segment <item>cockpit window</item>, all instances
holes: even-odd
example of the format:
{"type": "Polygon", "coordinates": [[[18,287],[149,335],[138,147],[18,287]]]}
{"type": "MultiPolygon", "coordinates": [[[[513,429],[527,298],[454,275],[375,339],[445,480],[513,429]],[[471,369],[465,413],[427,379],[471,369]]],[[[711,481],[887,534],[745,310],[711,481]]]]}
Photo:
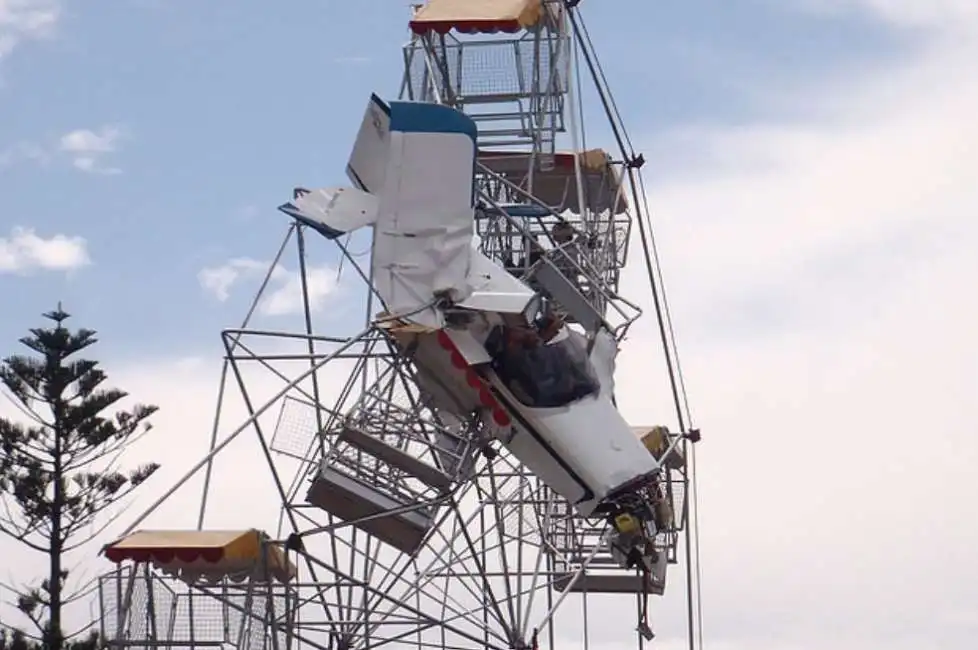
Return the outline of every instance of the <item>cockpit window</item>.
{"type": "Polygon", "coordinates": [[[577,338],[569,335],[559,340],[545,342],[535,330],[523,327],[496,326],[486,341],[486,347],[491,356],[494,370],[518,400],[526,406],[533,408],[559,408],[600,392],[600,386],[585,350],[577,338]]]}

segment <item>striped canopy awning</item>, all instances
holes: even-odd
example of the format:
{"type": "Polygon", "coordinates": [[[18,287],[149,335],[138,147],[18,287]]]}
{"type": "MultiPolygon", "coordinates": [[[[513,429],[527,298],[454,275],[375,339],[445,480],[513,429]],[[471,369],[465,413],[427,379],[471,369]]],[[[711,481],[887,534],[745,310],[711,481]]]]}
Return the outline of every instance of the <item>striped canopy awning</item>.
{"type": "Polygon", "coordinates": [[[269,576],[281,582],[287,582],[295,577],[295,569],[279,546],[269,543],[267,536],[255,529],[232,531],[197,531],[149,530],[137,531],[105,547],[104,554],[112,562],[119,563],[126,561],[151,564],[165,573],[176,576],[188,582],[204,579],[211,581],[227,578],[237,581],[248,579],[262,580],[269,576]]]}
{"type": "Polygon", "coordinates": [[[517,32],[535,25],[540,21],[544,13],[542,0],[429,0],[415,15],[410,22],[410,27],[417,35],[432,32],[445,34],[453,30],[464,33],[476,33],[517,32]]]}

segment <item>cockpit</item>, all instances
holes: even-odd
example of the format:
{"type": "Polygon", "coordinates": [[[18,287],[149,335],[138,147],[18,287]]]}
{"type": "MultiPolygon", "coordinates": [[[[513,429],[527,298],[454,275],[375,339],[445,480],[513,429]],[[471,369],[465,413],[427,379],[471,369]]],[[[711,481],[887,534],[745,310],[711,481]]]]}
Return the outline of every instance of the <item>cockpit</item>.
{"type": "Polygon", "coordinates": [[[492,330],[486,342],[486,348],[492,358],[492,368],[509,390],[524,405],[531,408],[560,408],[600,392],[600,384],[582,342],[565,328],[555,334],[547,331],[547,324],[540,328],[499,324],[492,330]]]}

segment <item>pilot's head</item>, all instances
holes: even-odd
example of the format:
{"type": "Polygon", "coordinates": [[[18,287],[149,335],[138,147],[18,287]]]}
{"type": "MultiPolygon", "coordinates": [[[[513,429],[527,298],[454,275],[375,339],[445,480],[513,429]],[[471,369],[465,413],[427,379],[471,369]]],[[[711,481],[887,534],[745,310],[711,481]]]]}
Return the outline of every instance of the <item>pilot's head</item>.
{"type": "Polygon", "coordinates": [[[570,242],[574,237],[575,232],[573,226],[565,222],[560,222],[553,227],[552,234],[553,238],[558,245],[561,245],[570,242]]]}
{"type": "Polygon", "coordinates": [[[546,342],[548,342],[559,333],[564,323],[562,318],[559,315],[549,312],[543,316],[537,326],[537,330],[539,334],[539,338],[546,342]]]}

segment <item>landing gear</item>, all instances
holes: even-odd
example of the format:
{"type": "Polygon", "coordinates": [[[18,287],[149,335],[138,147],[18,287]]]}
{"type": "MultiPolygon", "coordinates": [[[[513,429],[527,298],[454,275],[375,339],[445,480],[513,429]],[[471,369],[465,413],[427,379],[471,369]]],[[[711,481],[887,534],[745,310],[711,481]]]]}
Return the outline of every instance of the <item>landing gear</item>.
{"type": "Polygon", "coordinates": [[[613,529],[608,536],[608,542],[611,553],[620,566],[634,570],[640,575],[642,587],[640,613],[636,631],[647,641],[652,641],[655,636],[648,619],[648,600],[655,567],[659,560],[659,552],[655,547],[655,539],[657,534],[655,505],[647,499],[634,495],[628,504],[619,501],[613,513],[608,518],[613,529]]]}
{"type": "Polygon", "coordinates": [[[658,560],[658,553],[655,548],[655,540],[657,532],[654,516],[654,511],[645,500],[639,500],[638,504],[626,510],[622,509],[609,517],[613,530],[608,538],[609,550],[620,566],[638,570],[647,575],[651,573],[655,564],[658,560]]]}
{"type": "Polygon", "coordinates": [[[643,586],[641,598],[642,598],[640,616],[636,631],[647,641],[651,641],[656,637],[651,628],[648,611],[649,589],[652,578],[650,570],[642,570],[642,584],[643,586]]]}
{"type": "Polygon", "coordinates": [[[645,621],[640,621],[640,622],[636,629],[643,638],[647,641],[652,641],[655,637],[655,635],[648,623],[645,621]]]}

